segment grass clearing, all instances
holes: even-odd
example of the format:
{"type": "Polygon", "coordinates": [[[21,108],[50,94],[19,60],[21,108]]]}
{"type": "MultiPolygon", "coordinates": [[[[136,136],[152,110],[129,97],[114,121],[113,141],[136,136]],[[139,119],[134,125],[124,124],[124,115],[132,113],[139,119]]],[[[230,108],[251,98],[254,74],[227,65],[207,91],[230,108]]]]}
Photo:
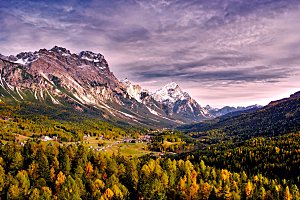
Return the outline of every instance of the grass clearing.
{"type": "Polygon", "coordinates": [[[104,148],[101,151],[105,152],[109,154],[118,154],[118,153],[124,156],[130,157],[130,156],[134,157],[137,156],[137,157],[151,153],[151,151],[147,150],[147,143],[143,142],[135,143],[125,143],[121,141],[117,141],[109,140],[98,139],[95,137],[90,137],[83,141],[83,145],[94,148],[95,149],[100,148],[104,148]],[[98,146],[99,143],[103,144],[103,146],[98,146]]]}
{"type": "Polygon", "coordinates": [[[23,135],[18,134],[16,137],[16,141],[17,140],[21,142],[25,141],[31,138],[23,135]]]}
{"type": "MultiPolygon", "coordinates": [[[[158,153],[156,152],[150,151],[149,152],[148,147],[146,142],[139,142],[133,143],[127,142],[123,142],[120,140],[108,140],[102,139],[95,137],[88,137],[87,139],[82,141],[81,144],[89,148],[93,148],[96,152],[98,148],[100,152],[106,153],[110,155],[114,153],[115,154],[120,154],[127,157],[137,157],[152,153],[158,153]]],[[[22,135],[19,135],[19,133],[16,137],[17,140],[21,142],[27,141],[32,139],[33,138],[22,135]]],[[[77,144],[74,142],[61,142],[62,145],[72,145],[77,144]]],[[[55,142],[57,141],[43,141],[43,143],[50,143],[55,142]]],[[[6,143],[4,140],[1,142],[6,143]]]]}

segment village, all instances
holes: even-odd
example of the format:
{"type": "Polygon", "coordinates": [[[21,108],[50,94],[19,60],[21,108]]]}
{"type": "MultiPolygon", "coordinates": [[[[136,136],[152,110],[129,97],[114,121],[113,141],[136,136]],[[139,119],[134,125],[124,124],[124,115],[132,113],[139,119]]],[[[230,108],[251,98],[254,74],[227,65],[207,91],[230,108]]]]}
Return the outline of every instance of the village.
{"type": "MultiPolygon", "coordinates": [[[[75,145],[75,146],[82,145],[96,152],[104,152],[108,154],[121,154],[130,157],[146,155],[151,155],[157,157],[161,157],[167,155],[176,155],[176,153],[171,151],[155,150],[150,148],[153,138],[153,133],[149,133],[147,134],[138,136],[134,138],[129,136],[116,139],[107,138],[103,135],[99,136],[92,136],[88,134],[84,135],[82,141],[78,141],[70,142],[61,141],[61,137],[54,135],[45,135],[38,137],[30,137],[21,135],[17,135],[16,140],[20,144],[18,145],[24,146],[28,141],[32,140],[39,141],[45,143],[52,144],[57,143],[62,146],[75,145]]],[[[172,142],[164,142],[170,144],[172,142]]]]}

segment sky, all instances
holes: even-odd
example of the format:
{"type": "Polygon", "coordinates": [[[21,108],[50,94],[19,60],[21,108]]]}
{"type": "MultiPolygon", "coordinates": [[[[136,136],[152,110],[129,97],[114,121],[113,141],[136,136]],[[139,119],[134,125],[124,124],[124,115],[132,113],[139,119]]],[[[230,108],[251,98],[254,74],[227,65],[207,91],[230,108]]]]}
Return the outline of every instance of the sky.
{"type": "Polygon", "coordinates": [[[64,47],[75,53],[84,50],[90,50],[104,55],[110,66],[111,71],[120,79],[127,78],[133,82],[153,92],[169,82],[174,81],[202,105],[210,105],[216,107],[229,106],[245,106],[255,104],[265,105],[272,100],[280,99],[300,90],[300,0],[124,0],[34,0],[12,0],[8,1],[0,0],[0,53],[4,55],[16,54],[23,51],[35,51],[43,48],[50,49],[56,45],[64,47]]]}

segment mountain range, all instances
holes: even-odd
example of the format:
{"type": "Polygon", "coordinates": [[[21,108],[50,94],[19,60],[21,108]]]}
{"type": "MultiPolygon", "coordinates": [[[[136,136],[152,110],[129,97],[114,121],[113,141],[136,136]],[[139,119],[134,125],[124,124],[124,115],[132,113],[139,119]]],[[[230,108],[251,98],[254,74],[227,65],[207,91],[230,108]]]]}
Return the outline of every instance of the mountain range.
{"type": "Polygon", "coordinates": [[[65,107],[71,108],[78,112],[84,113],[92,111],[95,116],[110,121],[116,121],[122,123],[134,125],[141,125],[153,127],[171,127],[187,123],[198,122],[227,114],[233,112],[260,107],[256,105],[248,107],[225,107],[221,109],[216,109],[209,106],[203,107],[198,104],[189,94],[185,92],[174,82],[169,83],[153,93],[140,87],[139,85],[134,85],[127,79],[120,82],[109,69],[108,63],[102,54],[89,51],[83,51],[77,54],[71,52],[65,48],[56,46],[49,50],[43,49],[33,52],[24,52],[20,53],[15,56],[5,56],[0,54],[0,101],[7,103],[31,103],[64,108],[65,107]]]}
{"type": "Polygon", "coordinates": [[[230,113],[235,113],[243,111],[252,110],[253,110],[263,107],[261,106],[256,104],[254,105],[253,105],[245,107],[237,106],[239,107],[226,106],[222,108],[212,108],[212,107],[208,105],[203,108],[207,109],[211,116],[215,117],[219,117],[230,113]]]}

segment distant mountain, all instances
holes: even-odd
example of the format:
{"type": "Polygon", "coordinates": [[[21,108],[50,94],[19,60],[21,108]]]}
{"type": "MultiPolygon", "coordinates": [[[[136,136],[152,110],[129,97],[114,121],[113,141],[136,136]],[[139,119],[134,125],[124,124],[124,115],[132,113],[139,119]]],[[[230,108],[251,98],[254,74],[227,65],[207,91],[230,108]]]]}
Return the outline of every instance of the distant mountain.
{"type": "Polygon", "coordinates": [[[211,116],[207,110],[199,105],[194,99],[192,99],[188,93],[182,91],[178,84],[174,82],[171,82],[166,85],[151,95],[156,101],[161,103],[163,109],[167,115],[175,118],[182,119],[188,119],[192,121],[200,121],[204,119],[208,119],[212,117],[211,116]]]}
{"type": "Polygon", "coordinates": [[[231,113],[239,111],[251,110],[261,108],[262,106],[255,104],[257,105],[253,105],[245,107],[234,107],[226,106],[222,108],[218,109],[219,108],[212,108],[212,107],[208,105],[205,107],[211,115],[211,116],[215,117],[219,117],[225,115],[229,113],[231,113]]]}
{"type": "Polygon", "coordinates": [[[180,87],[174,82],[169,83],[158,90],[154,93],[150,93],[148,90],[143,89],[138,85],[133,85],[127,78],[121,82],[126,86],[127,90],[126,90],[130,97],[143,104],[154,114],[185,123],[198,122],[202,120],[211,118],[211,117],[206,109],[201,107],[194,99],[192,99],[188,93],[182,91],[180,87]]]}
{"type": "Polygon", "coordinates": [[[270,104],[264,107],[257,109],[251,110],[245,113],[241,113],[238,115],[233,115],[223,116],[215,119],[193,124],[181,126],[177,129],[186,132],[199,132],[201,133],[209,131],[215,131],[224,133],[228,135],[236,136],[246,138],[250,138],[254,136],[272,136],[287,133],[300,131],[300,91],[287,98],[276,101],[271,102],[270,104]]]}

